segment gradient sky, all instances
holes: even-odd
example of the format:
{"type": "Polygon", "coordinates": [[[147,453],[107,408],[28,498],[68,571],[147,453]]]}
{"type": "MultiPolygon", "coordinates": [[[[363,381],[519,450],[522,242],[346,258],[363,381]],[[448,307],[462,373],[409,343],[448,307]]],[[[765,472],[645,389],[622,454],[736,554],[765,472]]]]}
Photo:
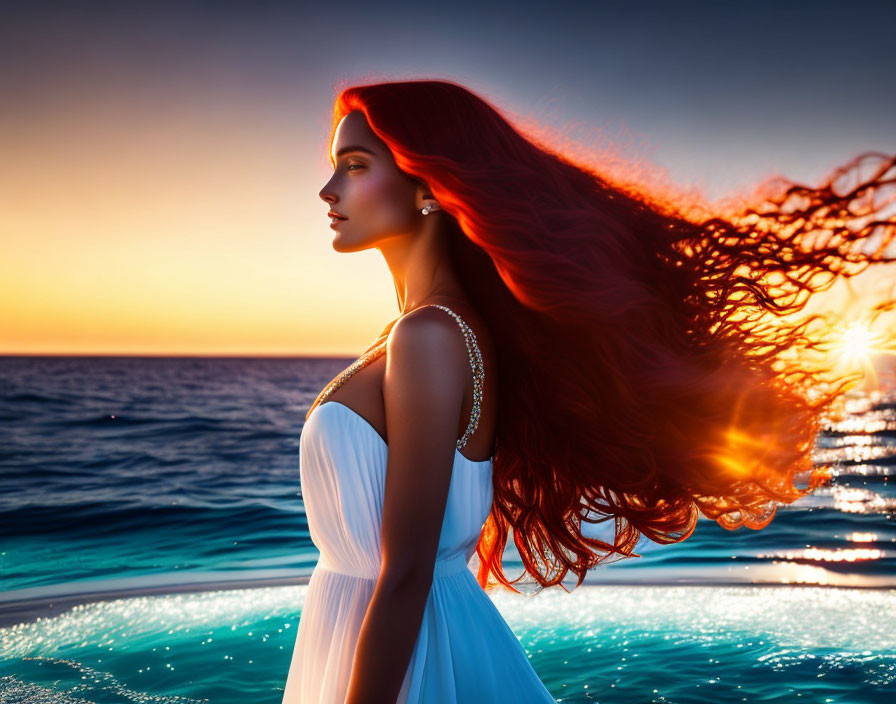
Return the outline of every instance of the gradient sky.
{"type": "Polygon", "coordinates": [[[332,173],[325,152],[336,85],[373,80],[443,78],[463,83],[505,111],[589,143],[616,145],[629,158],[659,165],[674,184],[696,188],[713,200],[776,173],[813,184],[858,153],[873,150],[896,154],[896,99],[892,37],[896,13],[894,2],[547,2],[542,4],[501,2],[448,3],[340,2],[306,5],[266,2],[4,3],[0,35],[0,353],[220,354],[357,355],[399,311],[390,274],[377,250],[343,255],[333,251],[326,205],[317,194],[332,173]]]}

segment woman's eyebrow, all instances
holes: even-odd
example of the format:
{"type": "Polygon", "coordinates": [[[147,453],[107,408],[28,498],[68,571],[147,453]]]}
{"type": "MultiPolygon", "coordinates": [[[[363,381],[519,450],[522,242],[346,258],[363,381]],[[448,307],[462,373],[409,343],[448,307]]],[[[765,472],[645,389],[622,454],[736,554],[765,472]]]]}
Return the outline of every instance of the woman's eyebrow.
{"type": "Polygon", "coordinates": [[[376,156],[375,152],[365,147],[358,145],[354,146],[347,146],[340,149],[336,154],[336,158],[339,158],[350,152],[364,152],[373,156],[376,156]]]}

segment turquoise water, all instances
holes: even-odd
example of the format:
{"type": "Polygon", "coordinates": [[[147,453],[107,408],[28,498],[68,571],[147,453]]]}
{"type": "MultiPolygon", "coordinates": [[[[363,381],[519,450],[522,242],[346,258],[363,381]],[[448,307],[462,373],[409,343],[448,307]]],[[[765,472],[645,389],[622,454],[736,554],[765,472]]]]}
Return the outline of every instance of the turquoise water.
{"type": "MultiPolygon", "coordinates": [[[[493,600],[528,652],[534,667],[559,702],[649,702],[885,702],[896,693],[896,595],[892,590],[759,586],[624,586],[584,587],[569,594],[546,591],[530,597],[500,593],[493,600]]],[[[221,702],[279,702],[306,587],[302,585],[122,599],[79,606],[64,615],[3,629],[3,684],[7,692],[28,691],[34,702],[221,702]]]]}
{"type": "MultiPolygon", "coordinates": [[[[280,702],[307,581],[318,555],[308,535],[298,480],[298,441],[305,410],[322,385],[350,361],[329,359],[165,359],[0,357],[0,688],[0,702],[280,702]]],[[[896,501],[891,479],[896,465],[896,395],[888,389],[852,400],[850,419],[827,429],[816,450],[816,461],[836,464],[833,484],[791,506],[781,507],[767,529],[728,531],[703,518],[686,542],[665,547],[642,540],[635,550],[643,556],[597,568],[573,594],[554,589],[528,597],[500,591],[489,594],[529,654],[534,667],[559,702],[896,702],[896,562],[894,556],[896,501]]],[[[506,552],[509,576],[520,574],[518,555],[506,552]]]]}

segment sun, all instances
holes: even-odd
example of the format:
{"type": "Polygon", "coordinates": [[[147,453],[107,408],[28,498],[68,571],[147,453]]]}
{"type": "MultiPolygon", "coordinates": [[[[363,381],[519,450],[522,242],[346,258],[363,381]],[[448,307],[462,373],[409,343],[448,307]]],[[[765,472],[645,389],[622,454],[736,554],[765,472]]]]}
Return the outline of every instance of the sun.
{"type": "Polygon", "coordinates": [[[831,331],[829,354],[835,370],[859,372],[863,375],[863,384],[876,387],[878,382],[874,359],[879,356],[893,353],[893,343],[892,336],[881,335],[872,330],[866,321],[855,321],[847,324],[845,320],[842,327],[831,331]]]}
{"type": "Polygon", "coordinates": [[[871,354],[875,351],[878,341],[870,329],[864,323],[854,323],[843,331],[840,342],[837,347],[841,360],[846,363],[860,363],[869,361],[871,354]]]}

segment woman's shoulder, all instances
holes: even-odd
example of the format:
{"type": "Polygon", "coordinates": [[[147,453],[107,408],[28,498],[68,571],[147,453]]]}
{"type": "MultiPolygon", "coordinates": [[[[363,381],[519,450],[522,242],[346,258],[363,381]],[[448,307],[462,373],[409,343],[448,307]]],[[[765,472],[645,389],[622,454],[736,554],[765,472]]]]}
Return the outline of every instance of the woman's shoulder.
{"type": "Polygon", "coordinates": [[[386,347],[387,370],[384,385],[391,376],[398,388],[421,390],[421,384],[428,390],[439,388],[449,389],[466,374],[466,368],[469,364],[466,344],[456,322],[433,306],[414,310],[397,320],[388,336],[386,347]]]}
{"type": "Polygon", "coordinates": [[[481,360],[484,367],[491,369],[494,355],[491,338],[483,320],[471,305],[450,301],[443,303],[437,300],[434,304],[428,303],[399,318],[389,333],[386,347],[387,359],[391,357],[397,364],[427,364],[444,376],[450,368],[450,376],[459,375],[465,377],[470,376],[470,366],[481,360]],[[461,326],[456,318],[436,305],[443,305],[460,317],[465,326],[461,326]],[[471,330],[472,337],[467,335],[466,326],[471,330]]]}

